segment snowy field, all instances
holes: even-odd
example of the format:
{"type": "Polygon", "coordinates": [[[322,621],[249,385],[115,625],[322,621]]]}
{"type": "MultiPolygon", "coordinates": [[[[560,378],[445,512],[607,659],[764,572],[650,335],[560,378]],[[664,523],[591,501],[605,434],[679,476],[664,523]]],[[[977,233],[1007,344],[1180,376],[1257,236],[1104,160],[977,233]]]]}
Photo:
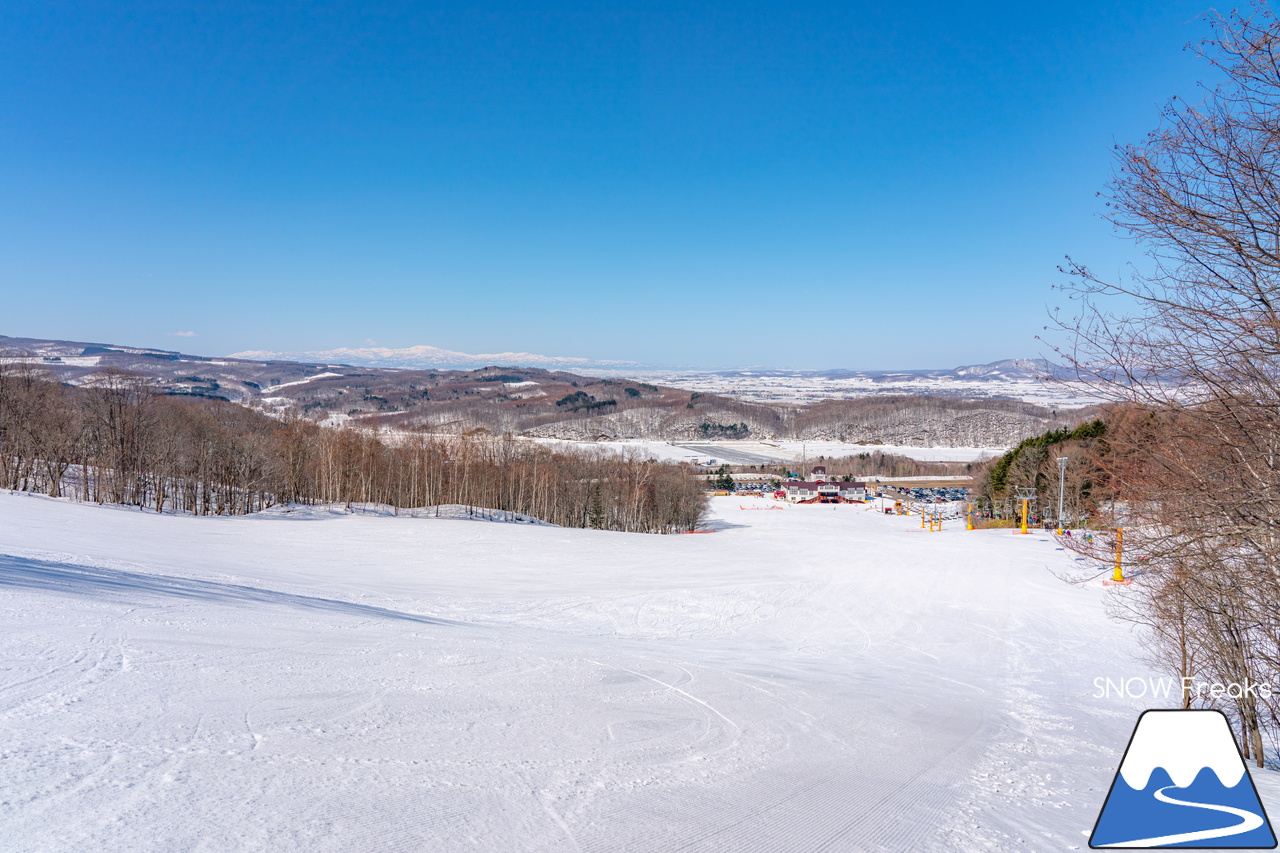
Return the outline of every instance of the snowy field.
{"type": "MultiPolygon", "coordinates": [[[[242,518],[194,519],[0,493],[0,849],[16,851],[349,850],[512,851],[942,851],[1083,849],[1143,701],[1095,698],[1094,678],[1146,675],[1126,627],[1104,617],[1102,588],[1066,585],[1052,574],[1078,565],[1043,534],[919,530],[917,521],[844,505],[745,511],[774,504],[728,497],[714,500],[713,535],[647,536],[462,519],[392,518],[311,509],[242,518]]],[[[1280,814],[1276,774],[1254,772],[1265,801],[1280,814]]]]}
{"type": "Polygon", "coordinates": [[[969,380],[952,376],[917,376],[902,374],[897,378],[873,378],[869,376],[825,376],[811,372],[749,371],[596,371],[597,375],[607,373],[693,391],[717,394],[758,402],[793,404],[813,403],[824,400],[899,395],[917,396],[926,395],[958,397],[967,399],[1006,398],[1057,408],[1082,407],[1101,401],[1078,383],[1046,382],[1034,379],[1003,379],[977,378],[969,380]]]}

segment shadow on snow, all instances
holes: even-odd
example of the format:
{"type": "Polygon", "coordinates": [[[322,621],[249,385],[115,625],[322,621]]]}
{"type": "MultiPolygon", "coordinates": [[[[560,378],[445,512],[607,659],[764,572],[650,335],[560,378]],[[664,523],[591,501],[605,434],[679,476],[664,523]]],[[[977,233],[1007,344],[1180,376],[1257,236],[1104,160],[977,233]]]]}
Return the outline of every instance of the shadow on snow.
{"type": "Polygon", "coordinates": [[[248,586],[161,575],[153,575],[105,568],[70,565],[0,554],[0,587],[16,588],[77,595],[100,595],[104,593],[121,593],[222,603],[247,603],[299,608],[356,617],[405,621],[422,624],[460,626],[464,623],[338,600],[307,596],[248,586]]]}

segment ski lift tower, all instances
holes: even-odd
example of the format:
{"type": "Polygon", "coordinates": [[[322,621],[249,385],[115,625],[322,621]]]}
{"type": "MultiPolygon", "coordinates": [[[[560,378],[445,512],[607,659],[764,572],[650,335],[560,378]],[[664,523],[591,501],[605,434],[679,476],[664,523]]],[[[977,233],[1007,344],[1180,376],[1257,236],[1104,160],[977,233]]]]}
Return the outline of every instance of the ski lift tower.
{"type": "Polygon", "coordinates": [[[1036,490],[1032,487],[1018,487],[1016,497],[1021,503],[1021,525],[1018,533],[1023,534],[1028,534],[1029,505],[1030,501],[1036,497],[1036,490]]]}
{"type": "Polygon", "coordinates": [[[1065,474],[1068,462],[1068,457],[1059,457],[1057,460],[1060,471],[1060,483],[1058,507],[1057,519],[1058,523],[1058,534],[1061,535],[1065,526],[1063,518],[1064,506],[1065,482],[1065,474]]]}

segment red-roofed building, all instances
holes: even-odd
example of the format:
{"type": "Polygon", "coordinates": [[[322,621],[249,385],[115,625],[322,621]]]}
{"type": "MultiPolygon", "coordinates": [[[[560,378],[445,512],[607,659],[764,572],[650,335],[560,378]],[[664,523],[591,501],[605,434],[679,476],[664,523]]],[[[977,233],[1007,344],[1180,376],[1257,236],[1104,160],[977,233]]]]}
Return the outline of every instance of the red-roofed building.
{"type": "Polygon", "coordinates": [[[781,491],[785,491],[785,499],[794,503],[836,503],[866,500],[866,482],[826,482],[826,470],[824,466],[815,466],[811,473],[812,479],[807,481],[794,480],[785,482],[781,491]]]}

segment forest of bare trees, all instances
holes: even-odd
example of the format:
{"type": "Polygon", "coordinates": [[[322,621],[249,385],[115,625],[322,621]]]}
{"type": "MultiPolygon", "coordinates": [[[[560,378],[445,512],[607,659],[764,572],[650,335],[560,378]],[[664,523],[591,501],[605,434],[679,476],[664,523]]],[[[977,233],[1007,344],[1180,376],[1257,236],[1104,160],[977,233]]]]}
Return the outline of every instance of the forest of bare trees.
{"type": "Polygon", "coordinates": [[[0,368],[0,488],[199,515],[236,515],[286,503],[381,503],[404,508],[458,503],[522,514],[560,525],[637,532],[666,533],[694,529],[707,501],[700,484],[682,466],[623,458],[616,455],[552,451],[530,442],[510,439],[412,436],[390,443],[365,432],[324,428],[303,419],[276,419],[231,403],[155,394],[142,378],[112,371],[87,388],[54,383],[31,368],[0,368]]]}
{"type": "Polygon", "coordinates": [[[878,451],[868,451],[855,454],[838,456],[814,455],[801,461],[773,466],[760,466],[763,473],[772,473],[782,481],[790,470],[807,477],[812,466],[820,465],[826,468],[828,478],[835,480],[853,480],[873,476],[896,477],[923,476],[970,476],[976,468],[981,468],[981,464],[963,462],[921,461],[906,456],[878,451]]]}
{"type": "Polygon", "coordinates": [[[1029,436],[1076,422],[1083,416],[1080,409],[1060,411],[1021,401],[996,399],[964,400],[942,397],[900,396],[896,395],[846,400],[824,400],[790,412],[789,433],[796,438],[841,440],[851,443],[966,447],[993,447],[1013,444],[1029,436]]]}
{"type": "MultiPolygon", "coordinates": [[[[1280,727],[1280,691],[1247,690],[1248,685],[1280,683],[1280,21],[1261,3],[1247,15],[1210,16],[1215,35],[1195,49],[1224,81],[1196,103],[1174,99],[1163,110],[1161,126],[1141,143],[1118,148],[1116,172],[1107,194],[1110,221],[1148,250],[1149,262],[1119,279],[1106,279],[1074,264],[1067,294],[1079,307],[1060,323],[1073,342],[1059,353],[1098,394],[1119,406],[1108,420],[1106,451],[1095,458],[1108,483],[1105,526],[1123,527],[1133,586],[1111,598],[1118,614],[1146,627],[1152,659],[1176,676],[1238,687],[1227,697],[1185,696],[1187,703],[1213,702],[1231,713],[1245,754],[1261,764],[1280,727]]],[[[1100,550],[1109,550],[1112,540],[1099,538],[1100,550]]]]}

